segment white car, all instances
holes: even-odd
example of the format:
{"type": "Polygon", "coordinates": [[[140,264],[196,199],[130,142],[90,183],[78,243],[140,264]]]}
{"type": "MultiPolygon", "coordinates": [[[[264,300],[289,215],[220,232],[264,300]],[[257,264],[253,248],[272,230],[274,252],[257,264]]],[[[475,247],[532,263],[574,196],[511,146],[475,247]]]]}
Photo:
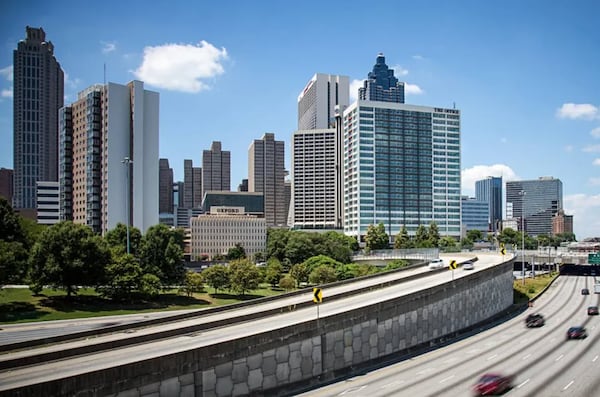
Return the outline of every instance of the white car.
{"type": "Polygon", "coordinates": [[[442,259],[435,259],[431,261],[430,262],[428,266],[430,270],[443,268],[445,266],[442,259]]]}
{"type": "Polygon", "coordinates": [[[473,262],[469,261],[465,261],[467,262],[462,263],[462,266],[463,270],[472,270],[474,269],[474,265],[473,262]]]}

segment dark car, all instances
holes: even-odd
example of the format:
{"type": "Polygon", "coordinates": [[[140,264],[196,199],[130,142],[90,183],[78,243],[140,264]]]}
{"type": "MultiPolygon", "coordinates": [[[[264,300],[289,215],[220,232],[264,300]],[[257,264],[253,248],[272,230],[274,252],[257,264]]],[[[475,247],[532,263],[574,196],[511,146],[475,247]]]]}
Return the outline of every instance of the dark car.
{"type": "Polygon", "coordinates": [[[544,325],[545,323],[544,317],[540,314],[531,314],[527,316],[526,321],[526,326],[529,327],[540,327],[544,325]]]}
{"type": "Polygon", "coordinates": [[[599,310],[598,306],[589,306],[587,309],[587,314],[590,315],[597,315],[599,314],[599,310]]]}
{"type": "Polygon", "coordinates": [[[584,326],[575,326],[570,328],[569,328],[567,332],[567,340],[574,339],[583,339],[587,337],[587,332],[584,326]]]}
{"type": "Polygon", "coordinates": [[[585,288],[584,287],[581,291],[581,294],[584,295],[588,295],[590,294],[589,289],[585,288]]]}
{"type": "Polygon", "coordinates": [[[500,394],[505,392],[511,389],[514,377],[511,375],[504,375],[497,373],[487,373],[480,377],[477,383],[473,386],[473,390],[477,396],[500,394]]]}

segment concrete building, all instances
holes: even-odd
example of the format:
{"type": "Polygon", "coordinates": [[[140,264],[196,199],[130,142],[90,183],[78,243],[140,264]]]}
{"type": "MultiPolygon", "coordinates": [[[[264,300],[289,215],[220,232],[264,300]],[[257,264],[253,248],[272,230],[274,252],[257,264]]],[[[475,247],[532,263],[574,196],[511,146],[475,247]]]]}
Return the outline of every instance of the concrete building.
{"type": "Polygon", "coordinates": [[[173,169],[170,168],[168,159],[160,159],[159,160],[159,214],[174,214],[174,205],[173,198],[174,200],[173,187],[173,169]]]}
{"type": "Polygon", "coordinates": [[[13,169],[0,168],[0,196],[4,197],[12,207],[13,189],[13,169]]]}
{"type": "Polygon", "coordinates": [[[217,255],[226,255],[230,249],[240,243],[249,258],[260,252],[264,252],[266,248],[267,228],[266,219],[246,214],[243,207],[235,207],[218,206],[210,208],[207,213],[191,218],[191,261],[196,260],[206,253],[211,258],[217,255]]]}
{"type": "Polygon", "coordinates": [[[556,235],[564,233],[573,233],[573,215],[566,215],[563,210],[559,210],[552,218],[552,235],[556,235]]]}
{"type": "Polygon", "coordinates": [[[523,217],[523,222],[519,221],[519,230],[521,230],[521,224],[524,223],[525,231],[529,236],[546,235],[551,235],[553,230],[552,227],[552,219],[559,211],[563,209],[563,197],[562,182],[558,179],[551,177],[541,177],[536,180],[510,181],[506,183],[506,193],[507,215],[509,204],[511,207],[513,217],[521,219],[523,217]]]}
{"type": "Polygon", "coordinates": [[[158,129],[159,93],[145,90],[141,81],[133,81],[125,85],[110,83],[103,85],[94,85],[79,93],[78,100],[60,110],[60,154],[59,158],[60,176],[60,195],[61,219],[89,225],[97,234],[115,228],[118,223],[130,224],[143,232],[160,221],[158,199],[159,186],[158,129]]]}
{"type": "Polygon", "coordinates": [[[184,162],[184,171],[183,194],[183,208],[200,208],[202,200],[202,167],[193,167],[193,162],[187,158],[184,162]]]}
{"type": "Polygon", "coordinates": [[[283,227],[287,226],[287,215],[286,210],[289,204],[285,202],[285,147],[283,141],[276,141],[273,133],[265,133],[262,139],[257,139],[250,145],[248,158],[249,164],[249,169],[248,188],[249,192],[258,192],[263,193],[264,197],[265,213],[266,223],[268,227],[283,227]]]}
{"type": "Polygon", "coordinates": [[[58,181],[58,111],[64,104],[64,73],[54,55],[54,45],[46,39],[46,34],[42,28],[35,28],[26,26],[26,39],[20,41],[13,53],[13,156],[14,168],[13,182],[14,186],[13,206],[23,214],[30,217],[35,214],[36,202],[36,181],[58,181]]]}
{"type": "Polygon", "coordinates": [[[476,181],[475,186],[475,198],[479,201],[485,201],[488,203],[489,211],[488,221],[489,225],[488,231],[495,232],[500,230],[502,218],[502,201],[503,195],[502,178],[489,176],[485,179],[476,181]]]}
{"type": "Polygon", "coordinates": [[[202,169],[202,200],[206,191],[231,191],[230,174],[231,160],[230,151],[223,151],[220,141],[214,141],[211,146],[211,150],[203,150],[202,169]]]}
{"type": "Polygon", "coordinates": [[[174,215],[173,226],[183,228],[190,228],[190,219],[203,213],[203,211],[200,207],[196,208],[188,208],[178,207],[174,215]]]}
{"type": "Polygon", "coordinates": [[[490,214],[488,201],[483,201],[465,196],[461,197],[461,222],[464,233],[463,238],[468,230],[478,230],[484,233],[488,232],[489,212],[490,214]]]}
{"type": "Polygon", "coordinates": [[[344,110],[349,104],[349,80],[348,76],[342,76],[317,73],[312,77],[298,97],[298,130],[328,129],[335,126],[336,109],[344,110]]]}
{"type": "Polygon", "coordinates": [[[59,183],[55,181],[38,181],[36,184],[37,187],[36,192],[36,199],[37,221],[38,224],[51,225],[58,223],[60,221],[59,210],[60,200],[59,183]]]}

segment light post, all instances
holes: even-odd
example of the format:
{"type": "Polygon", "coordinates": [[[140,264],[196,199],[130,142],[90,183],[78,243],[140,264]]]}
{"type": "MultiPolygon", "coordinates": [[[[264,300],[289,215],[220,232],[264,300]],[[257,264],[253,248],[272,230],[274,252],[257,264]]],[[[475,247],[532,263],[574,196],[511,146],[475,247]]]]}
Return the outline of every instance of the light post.
{"type": "Polygon", "coordinates": [[[130,175],[130,165],[134,162],[128,157],[124,157],[122,162],[126,167],[126,187],[125,191],[126,199],[126,244],[127,254],[130,254],[130,230],[129,232],[130,216],[129,214],[130,210],[130,181],[129,183],[130,175]]]}
{"type": "Polygon", "coordinates": [[[523,286],[525,283],[525,242],[524,244],[525,238],[524,239],[525,231],[524,225],[525,211],[525,197],[526,193],[523,189],[519,193],[520,196],[522,196],[521,207],[521,214],[522,248],[522,274],[523,286]]]}

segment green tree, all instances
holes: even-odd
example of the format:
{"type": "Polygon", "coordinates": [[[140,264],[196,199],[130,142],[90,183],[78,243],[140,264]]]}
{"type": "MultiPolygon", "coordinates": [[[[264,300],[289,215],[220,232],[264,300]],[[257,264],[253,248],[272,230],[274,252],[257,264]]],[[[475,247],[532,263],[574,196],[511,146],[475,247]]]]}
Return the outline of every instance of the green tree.
{"type": "Polygon", "coordinates": [[[243,296],[247,292],[258,288],[260,278],[260,274],[256,266],[252,262],[247,259],[239,259],[230,263],[230,275],[231,289],[238,294],[243,296]]]}
{"type": "Polygon", "coordinates": [[[387,234],[383,223],[379,223],[377,226],[373,225],[369,225],[365,237],[366,247],[370,250],[386,249],[389,248],[389,238],[387,234]]]}
{"type": "Polygon", "coordinates": [[[179,285],[183,282],[185,275],[185,268],[183,262],[183,242],[180,238],[178,231],[169,229],[165,224],[159,224],[149,228],[145,235],[142,238],[139,250],[140,262],[145,273],[155,274],[158,277],[163,287],[175,285],[179,285]]]}
{"type": "Polygon", "coordinates": [[[474,242],[467,237],[466,237],[462,239],[461,238],[460,244],[462,249],[472,249],[474,244],[472,243],[474,242]]]}
{"type": "Polygon", "coordinates": [[[432,243],[429,239],[429,234],[426,227],[422,225],[419,225],[416,231],[415,236],[415,247],[418,248],[429,248],[434,247],[432,243]]]}
{"type": "Polygon", "coordinates": [[[313,242],[307,233],[295,231],[290,234],[285,249],[285,256],[292,264],[301,263],[315,254],[315,248],[313,242]]]}
{"type": "Polygon", "coordinates": [[[474,242],[483,240],[483,235],[481,231],[479,230],[473,229],[467,231],[467,236],[466,236],[470,241],[474,242]]]}
{"type": "Polygon", "coordinates": [[[288,275],[289,276],[284,276],[279,282],[279,287],[287,291],[289,291],[295,288],[296,286],[296,280],[292,277],[288,275]]]}
{"type": "Polygon", "coordinates": [[[136,258],[130,254],[123,253],[119,255],[115,255],[115,259],[106,267],[105,281],[101,285],[97,287],[97,291],[103,296],[119,300],[131,300],[135,292],[140,292],[142,289],[143,270],[136,258]]]}
{"type": "Polygon", "coordinates": [[[104,281],[104,271],[111,258],[110,251],[104,240],[93,233],[88,226],[74,224],[68,221],[58,223],[44,230],[39,239],[34,245],[30,256],[32,292],[39,293],[44,285],[50,285],[55,288],[60,288],[66,290],[68,297],[77,292],[77,286],[95,286],[104,281]]]}
{"type": "Polygon", "coordinates": [[[161,286],[161,281],[156,275],[147,273],[142,276],[142,280],[140,290],[139,290],[142,295],[148,298],[153,298],[159,295],[161,286]]]}
{"type": "MultiPolygon", "coordinates": [[[[120,253],[127,253],[127,227],[124,223],[119,223],[113,228],[105,233],[104,238],[113,251],[120,253]]],[[[142,234],[138,228],[131,226],[129,228],[130,254],[131,254],[137,257],[142,238],[142,234]]]]}
{"type": "Polygon", "coordinates": [[[187,271],[185,277],[183,289],[187,296],[190,297],[195,293],[201,292],[203,291],[204,283],[203,277],[201,273],[197,273],[193,271],[187,271]]]}
{"type": "Polygon", "coordinates": [[[405,228],[404,224],[394,239],[394,249],[404,249],[413,248],[413,245],[407,231],[406,226],[405,228]]]}
{"type": "Polygon", "coordinates": [[[290,231],[283,229],[270,228],[267,232],[267,258],[275,257],[282,263],[286,257],[286,247],[290,233],[290,231]]]}
{"type": "Polygon", "coordinates": [[[332,268],[335,268],[343,264],[337,261],[332,258],[325,255],[318,255],[307,259],[302,263],[308,268],[308,272],[311,273],[315,268],[323,265],[328,266],[332,268]]]}
{"type": "Polygon", "coordinates": [[[277,286],[281,279],[283,272],[283,267],[279,260],[272,258],[268,260],[265,273],[265,281],[273,287],[277,286]]]}
{"type": "Polygon", "coordinates": [[[6,241],[0,240],[0,286],[6,284],[20,284],[25,282],[26,280],[29,267],[28,262],[29,255],[23,243],[15,241],[6,241]]]}
{"type": "Polygon", "coordinates": [[[452,237],[448,236],[443,236],[439,241],[439,248],[447,252],[452,251],[458,248],[456,240],[452,237]]]}
{"type": "Polygon", "coordinates": [[[511,228],[505,228],[499,234],[497,239],[500,244],[511,245],[517,247],[521,245],[521,233],[511,228]]]}
{"type": "Polygon", "coordinates": [[[4,197],[0,196],[0,240],[8,242],[26,242],[26,236],[19,219],[19,215],[15,213],[12,207],[4,197]]]}
{"type": "Polygon", "coordinates": [[[310,269],[305,264],[301,263],[291,266],[290,272],[290,276],[294,278],[296,280],[297,286],[298,287],[300,287],[301,283],[304,282],[308,282],[308,280],[310,273],[310,269]]]}
{"type": "Polygon", "coordinates": [[[434,247],[438,247],[440,238],[439,231],[438,227],[436,223],[432,221],[429,226],[428,235],[428,239],[434,247]]]}
{"type": "Polygon", "coordinates": [[[315,284],[324,284],[336,281],[337,279],[335,269],[326,265],[322,265],[315,268],[310,274],[309,279],[310,283],[315,284]]]}
{"type": "Polygon", "coordinates": [[[215,294],[220,290],[228,289],[230,286],[229,270],[226,266],[222,265],[213,265],[202,271],[202,276],[206,284],[214,289],[215,294]]]}
{"type": "Polygon", "coordinates": [[[228,250],[227,259],[230,260],[235,260],[239,259],[246,258],[246,253],[244,247],[240,244],[242,243],[236,243],[234,247],[233,247],[228,250]]]}
{"type": "Polygon", "coordinates": [[[324,233],[311,233],[315,248],[314,253],[319,253],[330,257],[342,263],[351,263],[352,253],[358,249],[358,243],[355,238],[333,231],[329,231],[324,233]]]}

